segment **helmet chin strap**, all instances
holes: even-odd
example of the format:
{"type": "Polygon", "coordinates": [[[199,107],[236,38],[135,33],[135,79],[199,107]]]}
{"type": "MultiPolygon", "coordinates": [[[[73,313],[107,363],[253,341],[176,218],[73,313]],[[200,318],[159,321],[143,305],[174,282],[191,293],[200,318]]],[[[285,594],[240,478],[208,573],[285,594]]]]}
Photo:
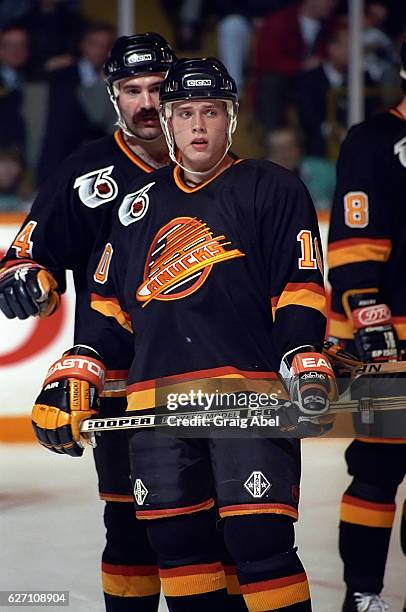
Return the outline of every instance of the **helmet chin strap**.
{"type": "Polygon", "coordinates": [[[222,162],[226,156],[232,144],[232,135],[235,130],[237,121],[237,112],[231,101],[226,101],[228,119],[229,117],[227,132],[227,144],[224,152],[220,159],[211,167],[205,171],[198,171],[186,168],[176,157],[174,137],[169,128],[169,120],[172,115],[172,103],[169,103],[160,108],[160,120],[163,132],[167,141],[169,155],[172,161],[176,164],[183,170],[188,173],[202,177],[212,173],[222,162]]]}
{"type": "Polygon", "coordinates": [[[155,138],[143,138],[137,135],[132,131],[130,129],[122,117],[121,112],[118,105],[117,100],[114,94],[110,93],[109,97],[113,105],[117,115],[117,119],[116,124],[124,134],[131,138],[135,138],[140,141],[144,143],[151,143],[156,141],[163,137],[162,133],[158,134],[155,138]]]}

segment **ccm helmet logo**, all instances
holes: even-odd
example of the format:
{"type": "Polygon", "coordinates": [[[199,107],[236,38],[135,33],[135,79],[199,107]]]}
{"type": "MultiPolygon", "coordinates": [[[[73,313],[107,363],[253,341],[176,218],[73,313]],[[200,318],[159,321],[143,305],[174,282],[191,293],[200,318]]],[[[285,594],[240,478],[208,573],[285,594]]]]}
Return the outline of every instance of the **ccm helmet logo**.
{"type": "Polygon", "coordinates": [[[125,64],[130,65],[143,62],[148,62],[153,60],[154,58],[152,53],[140,52],[132,52],[125,57],[125,64]]]}
{"type": "Polygon", "coordinates": [[[186,86],[189,87],[211,87],[212,85],[212,80],[210,79],[187,79],[186,82],[186,86]]]}

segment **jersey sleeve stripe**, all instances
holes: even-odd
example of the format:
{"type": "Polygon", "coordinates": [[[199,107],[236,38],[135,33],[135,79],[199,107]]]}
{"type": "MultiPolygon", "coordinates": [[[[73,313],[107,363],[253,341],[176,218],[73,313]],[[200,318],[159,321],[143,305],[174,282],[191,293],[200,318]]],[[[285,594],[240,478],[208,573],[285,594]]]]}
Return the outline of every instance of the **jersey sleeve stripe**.
{"type": "Polygon", "coordinates": [[[328,265],[330,270],[336,267],[353,263],[369,261],[385,262],[389,257],[392,246],[392,241],[384,239],[349,239],[334,242],[329,245],[328,256],[328,265]]]}
{"type": "MultiPolygon", "coordinates": [[[[160,388],[164,384],[176,384],[182,380],[186,381],[210,378],[217,378],[237,376],[238,378],[259,379],[268,379],[277,380],[278,376],[275,372],[265,371],[243,371],[231,366],[220,367],[203,370],[191,371],[165,377],[159,377],[159,384],[160,388]]],[[[142,390],[155,388],[157,382],[156,378],[135,383],[128,386],[127,391],[129,393],[138,390],[142,390]]]]}
{"type": "MultiPolygon", "coordinates": [[[[244,372],[232,367],[223,367],[210,370],[160,378],[159,381],[151,380],[132,384],[127,387],[127,412],[152,409],[161,406],[167,406],[169,394],[189,394],[193,391],[214,394],[218,393],[225,394],[236,394],[240,392],[250,392],[271,394],[278,393],[282,398],[284,390],[275,372],[244,372]],[[216,380],[215,387],[212,380],[216,380]]],[[[227,404],[224,408],[229,408],[227,404]]]]}
{"type": "Polygon", "coordinates": [[[337,313],[331,312],[328,323],[328,335],[336,337],[343,340],[349,340],[353,339],[353,327],[351,322],[343,315],[337,313]]]}
{"type": "Polygon", "coordinates": [[[399,340],[406,340],[406,317],[398,316],[393,316],[392,319],[392,323],[396,331],[399,340]]]}
{"type": "Polygon", "coordinates": [[[91,296],[91,308],[105,316],[115,318],[116,320],[123,328],[132,333],[133,332],[129,314],[122,310],[117,299],[112,297],[107,298],[93,293],[91,296]]]}
{"type": "Polygon", "coordinates": [[[271,298],[272,314],[274,321],[275,319],[277,310],[287,306],[301,306],[316,309],[324,316],[326,316],[327,309],[326,304],[326,298],[324,288],[314,283],[288,283],[281,295],[271,298]]]}

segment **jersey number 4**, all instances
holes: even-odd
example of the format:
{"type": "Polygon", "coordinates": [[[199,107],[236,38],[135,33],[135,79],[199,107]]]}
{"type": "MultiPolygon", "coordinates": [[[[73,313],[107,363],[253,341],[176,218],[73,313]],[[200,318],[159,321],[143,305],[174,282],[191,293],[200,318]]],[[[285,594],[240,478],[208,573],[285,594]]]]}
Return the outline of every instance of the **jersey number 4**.
{"type": "Polygon", "coordinates": [[[23,228],[19,233],[13,242],[12,247],[15,251],[18,258],[32,257],[32,252],[33,242],[31,239],[32,234],[34,230],[37,225],[37,221],[29,221],[23,228]]]}

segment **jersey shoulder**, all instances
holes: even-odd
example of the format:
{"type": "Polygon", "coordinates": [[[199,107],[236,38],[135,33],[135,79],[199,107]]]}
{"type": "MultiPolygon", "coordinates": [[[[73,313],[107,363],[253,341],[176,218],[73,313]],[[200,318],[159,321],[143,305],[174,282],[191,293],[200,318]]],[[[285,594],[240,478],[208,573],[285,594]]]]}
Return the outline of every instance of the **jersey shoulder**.
{"type": "Polygon", "coordinates": [[[78,148],[63,161],[61,165],[78,166],[92,166],[99,161],[108,160],[112,158],[112,155],[116,155],[119,149],[112,134],[104,137],[81,144],[78,148]]]}
{"type": "Polygon", "coordinates": [[[267,214],[271,211],[285,216],[293,212],[297,213],[299,208],[304,215],[314,208],[311,197],[305,185],[299,177],[293,172],[268,160],[247,159],[242,161],[234,166],[233,175],[229,174],[234,190],[244,199],[249,203],[253,202],[255,208],[267,214]]]}
{"type": "Polygon", "coordinates": [[[275,163],[268,160],[244,159],[234,165],[235,176],[237,176],[243,180],[246,180],[250,177],[257,181],[266,182],[279,187],[302,189],[304,185],[300,178],[293,172],[275,163]]]}
{"type": "Polygon", "coordinates": [[[398,138],[402,136],[406,136],[406,121],[389,111],[378,114],[365,121],[350,128],[343,145],[344,150],[348,148],[361,148],[366,155],[370,151],[378,151],[382,152],[383,149],[389,147],[391,148],[398,138]]]}

